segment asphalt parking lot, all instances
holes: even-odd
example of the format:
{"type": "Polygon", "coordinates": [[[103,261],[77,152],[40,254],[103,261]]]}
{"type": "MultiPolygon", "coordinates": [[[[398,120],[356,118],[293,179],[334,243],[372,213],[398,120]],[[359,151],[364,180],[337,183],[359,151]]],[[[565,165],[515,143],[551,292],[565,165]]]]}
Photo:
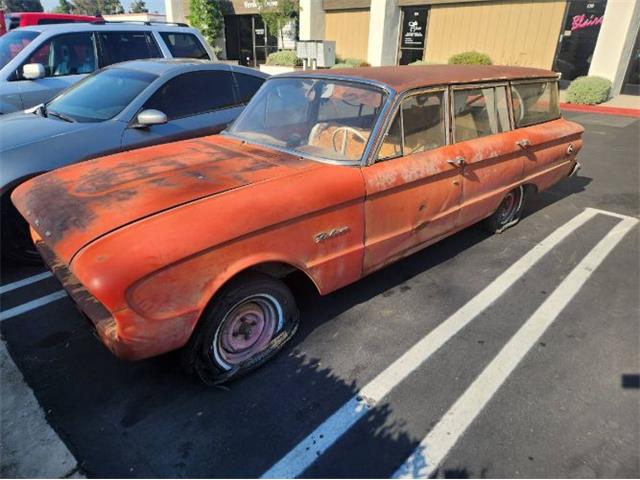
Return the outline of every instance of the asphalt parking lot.
{"type": "MultiPolygon", "coordinates": [[[[285,351],[260,370],[223,388],[208,388],[183,375],[173,354],[137,363],[118,361],[101,345],[69,299],[63,297],[34,308],[32,302],[56,294],[60,287],[50,276],[21,287],[3,288],[1,332],[12,358],[36,396],[49,422],[89,477],[247,477],[296,475],[306,477],[378,477],[429,475],[446,477],[640,477],[640,321],[638,246],[640,119],[568,112],[564,115],[586,126],[581,173],[529,200],[522,222],[500,235],[488,235],[472,227],[329,296],[320,297],[302,285],[296,286],[302,312],[301,329],[285,351]]],[[[40,273],[42,269],[4,265],[2,273],[3,287],[40,273]]]]}

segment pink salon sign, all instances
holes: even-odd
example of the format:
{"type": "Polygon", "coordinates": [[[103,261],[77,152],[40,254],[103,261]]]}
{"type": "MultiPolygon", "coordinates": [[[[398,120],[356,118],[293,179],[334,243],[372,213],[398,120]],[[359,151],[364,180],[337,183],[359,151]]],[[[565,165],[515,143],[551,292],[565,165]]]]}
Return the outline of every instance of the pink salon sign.
{"type": "Polygon", "coordinates": [[[575,31],[590,27],[602,25],[603,21],[603,16],[597,16],[593,15],[587,16],[585,13],[580,15],[576,15],[572,17],[571,31],[575,31]]]}

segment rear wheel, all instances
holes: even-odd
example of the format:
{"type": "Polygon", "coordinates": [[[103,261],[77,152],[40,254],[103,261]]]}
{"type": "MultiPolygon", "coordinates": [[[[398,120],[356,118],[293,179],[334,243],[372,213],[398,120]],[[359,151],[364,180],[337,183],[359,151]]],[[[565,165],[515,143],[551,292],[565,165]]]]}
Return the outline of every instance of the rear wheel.
{"type": "Polygon", "coordinates": [[[212,303],[205,311],[193,336],[183,352],[183,360],[188,370],[195,372],[205,384],[220,384],[236,378],[260,366],[277,353],[294,334],[298,326],[299,314],[293,296],[285,284],[279,280],[261,273],[245,273],[230,282],[216,297],[212,303]]]}
{"type": "Polygon", "coordinates": [[[3,259],[23,264],[34,265],[38,265],[42,263],[41,258],[31,238],[28,224],[22,217],[13,205],[8,194],[0,198],[0,204],[2,255],[3,259]]]}
{"type": "Polygon", "coordinates": [[[501,233],[508,228],[516,224],[520,219],[524,205],[525,196],[524,193],[524,188],[521,186],[507,193],[496,211],[491,216],[484,220],[483,227],[488,231],[492,233],[501,233]]]}

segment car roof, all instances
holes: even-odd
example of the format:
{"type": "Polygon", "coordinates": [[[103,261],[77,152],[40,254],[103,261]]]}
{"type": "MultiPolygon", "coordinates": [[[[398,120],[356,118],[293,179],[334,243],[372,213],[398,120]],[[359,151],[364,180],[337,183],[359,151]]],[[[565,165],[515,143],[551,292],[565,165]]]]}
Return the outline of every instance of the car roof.
{"type": "Polygon", "coordinates": [[[21,30],[28,30],[51,34],[92,31],[152,31],[175,32],[186,31],[193,32],[196,30],[187,26],[181,26],[169,23],[165,24],[151,22],[147,24],[140,22],[107,22],[103,23],[81,22],[71,22],[67,23],[38,25],[20,27],[21,30]]]}
{"type": "Polygon", "coordinates": [[[348,79],[372,82],[385,85],[393,89],[398,93],[415,88],[451,84],[481,83],[491,81],[504,81],[522,79],[549,78],[557,78],[558,74],[550,70],[534,68],[496,65],[408,65],[404,66],[368,67],[306,71],[294,74],[286,74],[282,76],[338,77],[348,79]]]}
{"type": "Polygon", "coordinates": [[[240,72],[263,78],[270,76],[258,70],[246,67],[205,60],[185,58],[153,58],[151,59],[145,59],[133,60],[110,65],[105,69],[124,68],[147,72],[158,75],[163,75],[170,72],[179,71],[188,71],[195,67],[204,67],[204,69],[223,70],[232,70],[236,72],[240,72]]]}

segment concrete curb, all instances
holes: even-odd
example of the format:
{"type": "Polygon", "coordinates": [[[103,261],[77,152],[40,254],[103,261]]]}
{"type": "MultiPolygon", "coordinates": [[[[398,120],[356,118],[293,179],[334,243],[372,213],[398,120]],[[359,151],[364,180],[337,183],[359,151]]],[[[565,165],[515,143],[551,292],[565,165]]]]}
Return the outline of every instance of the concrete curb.
{"type": "Polygon", "coordinates": [[[640,109],[613,107],[593,105],[574,104],[566,103],[560,103],[560,107],[562,110],[609,115],[623,116],[640,118],[640,109]]]}
{"type": "Polygon", "coordinates": [[[0,477],[5,478],[85,478],[80,470],[76,460],[59,437],[49,425],[45,415],[33,393],[24,381],[23,377],[8,353],[4,340],[0,340],[0,373],[2,380],[2,389],[0,397],[0,477]]]}

